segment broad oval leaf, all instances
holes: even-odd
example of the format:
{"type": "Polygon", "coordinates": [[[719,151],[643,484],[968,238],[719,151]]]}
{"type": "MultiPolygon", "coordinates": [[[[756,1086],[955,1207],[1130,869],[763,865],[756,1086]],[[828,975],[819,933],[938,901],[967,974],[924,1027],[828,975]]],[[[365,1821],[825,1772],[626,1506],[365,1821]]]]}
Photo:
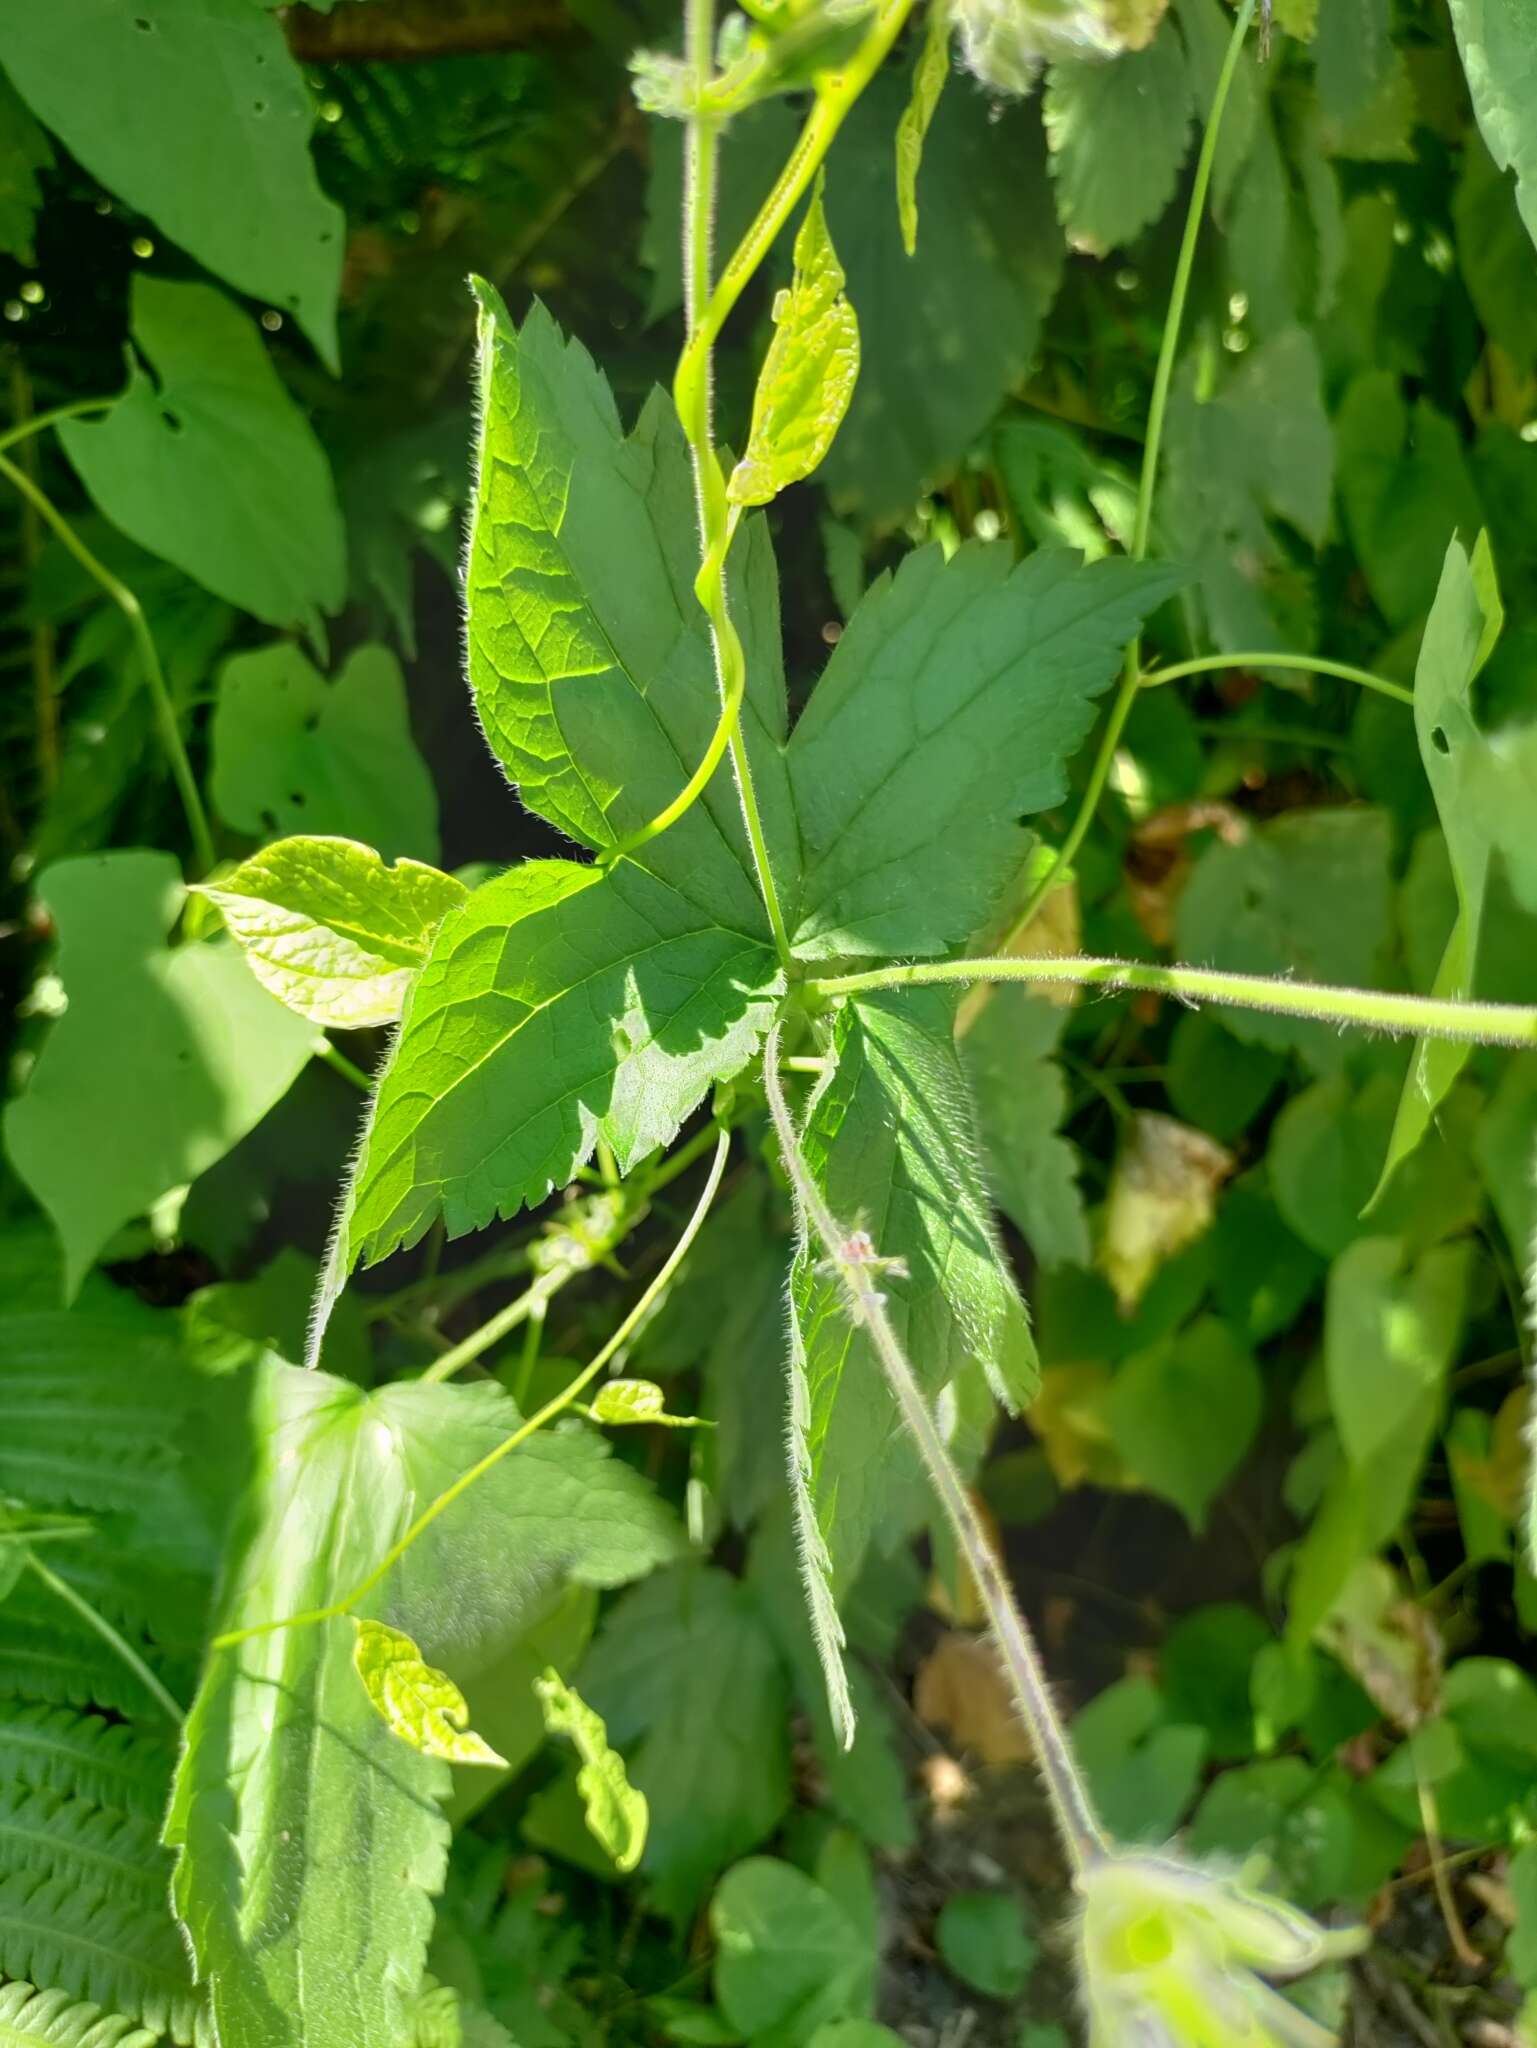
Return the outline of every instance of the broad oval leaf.
{"type": "Polygon", "coordinates": [[[314,113],[310,92],[276,22],[247,0],[134,0],[47,0],[45,5],[7,7],[0,19],[0,62],[39,118],[58,135],[88,172],[156,223],[194,257],[246,294],[269,301],[296,317],[330,367],[336,369],[335,311],[344,250],[345,217],[319,188],[307,144],[314,113]]]}
{"type": "Polygon", "coordinates": [[[1500,170],[1514,170],[1519,208],[1532,239],[1537,244],[1537,19],[1526,0],[1450,0],[1451,16],[1478,123],[1490,153],[1500,170]]]}
{"type": "Polygon", "coordinates": [[[773,313],[775,331],[759,374],[748,444],[728,483],[728,498],[742,506],[767,504],[787,485],[807,478],[821,463],[846,413],[858,374],[860,341],[857,316],[844,291],[845,278],[827,229],[819,180],[795,240],[793,282],[776,299],[773,313]]]}
{"type": "Polygon", "coordinates": [[[327,458],[315,434],[278,377],[256,325],[222,293],[207,284],[174,282],[142,273],[133,277],[130,332],[154,376],[134,362],[125,392],[101,419],[64,421],[59,437],[92,498],[111,521],[142,546],[172,562],[210,591],[275,627],[317,629],[321,614],[338,610],[345,594],[345,540],[327,458]]]}
{"type": "Polygon", "coordinates": [[[393,1734],[421,1754],[455,1764],[504,1768],[506,1760],[469,1727],[469,1708],[456,1683],[444,1672],[427,1664],[411,1636],[369,1618],[353,1617],[356,1630],[352,1661],[367,1695],[393,1734]]]}
{"type": "Polygon", "coordinates": [[[210,792],[216,809],[228,823],[255,836],[308,832],[357,840],[391,859],[435,860],[439,854],[438,801],[432,778],[412,739],[405,683],[397,657],[382,645],[356,648],[330,683],[295,645],[284,642],[234,655],[221,667],[213,724],[210,792]]]}
{"type": "Polygon", "coordinates": [[[65,1248],[65,1295],[72,1299],[93,1260],[116,1229],[144,1213],[168,1191],[193,1180],[227,1152],[282,1097],[310,1056],[314,1032],[261,988],[229,939],[166,946],[184,894],[176,863],[170,855],[135,851],[86,856],[58,863],[42,876],[38,890],[60,936],[59,970],[69,1006],[51,1027],[24,1092],[5,1112],[5,1138],[11,1161],[53,1221],[65,1248]]]}
{"type": "Polygon", "coordinates": [[[462,904],[468,892],[457,879],[405,858],[390,866],[371,848],[343,838],[291,836],[259,852],[199,892],[215,904],[259,981],[291,1011],[328,1028],[359,1028],[392,1022],[398,1017],[412,978],[427,958],[432,938],[446,913],[462,904]]]}
{"type": "Polygon", "coordinates": [[[622,1757],[610,1747],[604,1720],[549,1668],[534,1684],[548,1734],[568,1737],[582,1759],[576,1782],[590,1832],[623,1873],[637,1867],[644,1850],[650,1809],[644,1796],[630,1785],[622,1757]]]}
{"type": "Polygon", "coordinates": [[[623,1170],[672,1137],[712,1083],[738,1072],[754,1051],[780,982],[773,956],[757,938],[721,928],[668,886],[628,863],[608,871],[562,861],[533,861],[486,883],[445,919],[409,996],[393,1055],[381,1080],[323,1282],[316,1338],[350,1268],[414,1243],[440,1214],[452,1236],[514,1214],[569,1180],[603,1135],[623,1170]]]}

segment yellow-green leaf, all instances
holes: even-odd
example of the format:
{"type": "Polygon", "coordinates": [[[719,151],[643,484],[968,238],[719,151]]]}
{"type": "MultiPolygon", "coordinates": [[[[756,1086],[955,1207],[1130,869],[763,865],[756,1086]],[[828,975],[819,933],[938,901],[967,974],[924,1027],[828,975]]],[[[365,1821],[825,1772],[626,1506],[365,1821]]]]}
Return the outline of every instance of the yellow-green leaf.
{"type": "Polygon", "coordinates": [[[570,1738],[582,1761],[576,1780],[590,1832],[623,1873],[637,1867],[645,1846],[649,1815],[646,1797],[629,1784],[622,1757],[610,1747],[604,1720],[550,1669],[534,1683],[548,1733],[570,1738]]]}
{"type": "Polygon", "coordinates": [[[732,472],[727,493],[738,506],[768,504],[784,486],[808,477],[822,461],[847,410],[858,373],[860,352],[858,320],[843,290],[845,277],[827,230],[819,182],[795,241],[793,282],[774,302],[775,332],[760,372],[747,450],[732,472]]]}
{"type": "Polygon", "coordinates": [[[649,1423],[670,1427],[700,1426],[702,1418],[666,1413],[664,1391],[652,1381],[620,1378],[605,1383],[594,1398],[591,1407],[592,1420],[603,1424],[620,1425],[649,1423]]]}
{"type": "Polygon", "coordinates": [[[469,1710],[460,1690],[445,1673],[427,1664],[410,1636],[372,1620],[355,1618],[356,1636],[352,1661],[371,1701],[394,1734],[420,1753],[454,1763],[504,1767],[506,1761],[468,1726],[469,1710]]]}
{"type": "Polygon", "coordinates": [[[911,96],[898,124],[895,143],[895,159],[898,213],[904,247],[908,256],[916,254],[918,226],[917,179],[921,164],[924,142],[949,71],[950,15],[944,0],[930,0],[926,37],[915,68],[911,96]]]}

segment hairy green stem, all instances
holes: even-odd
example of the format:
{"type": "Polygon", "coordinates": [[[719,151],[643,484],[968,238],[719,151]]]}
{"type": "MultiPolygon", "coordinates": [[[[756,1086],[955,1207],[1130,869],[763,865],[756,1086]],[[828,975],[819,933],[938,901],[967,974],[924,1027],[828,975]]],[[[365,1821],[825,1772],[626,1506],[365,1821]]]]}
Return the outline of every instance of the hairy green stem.
{"type": "MultiPolygon", "coordinates": [[[[1131,554],[1138,561],[1146,558],[1151,538],[1153,507],[1167,408],[1197,247],[1228,97],[1255,9],[1255,0],[1241,0],[1212,101],[1199,154],[1155,374],[1139,481],[1131,554]]],[[[1004,944],[1007,948],[1027,926],[1062,872],[1075,857],[1089,829],[1109,779],[1116,754],[1142,684],[1140,636],[1129,645],[1121,678],[1090,772],[1089,781],[1069,832],[1026,900],[1004,944]]]]}
{"type": "Polygon", "coordinates": [[[784,1095],[777,1052],[781,1026],[776,1022],[766,1037],[763,1060],[765,1091],[784,1166],[801,1208],[839,1281],[851,1319],[867,1332],[907,1430],[920,1453],[936,1495],[971,1574],[998,1647],[1017,1710],[1028,1732],[1065,1851],[1076,1873],[1110,1851],[1076,1764],[1069,1738],[1056,1710],[1036,1647],[965,1484],[957,1470],[888,1315],[876,1264],[828,1209],[809,1170],[784,1095]]]}
{"type": "Polygon", "coordinates": [[[1031,958],[1008,955],[896,965],[805,983],[808,992],[822,998],[900,987],[987,982],[1064,983],[1154,992],[1190,1003],[1204,1001],[1380,1031],[1487,1045],[1537,1046],[1537,1008],[1494,1003],[1461,1001],[1305,983],[1179,965],[1164,966],[1113,959],[1076,956],[1031,958]]]}
{"type": "Polygon", "coordinates": [[[1265,668],[1313,673],[1345,680],[1411,707],[1414,701],[1412,690],[1353,665],[1309,655],[1267,651],[1246,651],[1238,653],[1204,656],[1141,672],[1140,687],[1151,688],[1190,676],[1233,669],[1265,668]]]}
{"type": "Polygon", "coordinates": [[[51,528],[59,540],[125,616],[138,651],[155,710],[163,747],[182,803],[191,836],[196,870],[200,875],[213,868],[215,856],[208,819],[181,734],[174,705],[147,621],[136,595],[102,564],[38,485],[0,453],[0,476],[4,476],[51,528]]]}
{"type": "Polygon", "coordinates": [[[90,1602],[65,1580],[50,1570],[29,1549],[26,1565],[56,1598],[72,1609],[87,1626],[102,1639],[145,1688],[174,1725],[180,1727],[184,1717],[182,1708],[146,1663],[120,1633],[90,1602]]]}
{"type": "Polygon", "coordinates": [[[384,1578],[433,1522],[515,1449],[573,1405],[585,1389],[627,1343],[671,1281],[709,1213],[722,1178],[731,1140],[730,1130],[719,1129],[709,1176],[689,1221],[657,1274],[598,1353],[558,1394],[443,1491],[421,1513],[370,1574],[341,1599],[326,1606],[214,1636],[211,1646],[214,1650],[231,1648],[245,1641],[292,1627],[317,1624],[351,1612],[384,1578]]]}

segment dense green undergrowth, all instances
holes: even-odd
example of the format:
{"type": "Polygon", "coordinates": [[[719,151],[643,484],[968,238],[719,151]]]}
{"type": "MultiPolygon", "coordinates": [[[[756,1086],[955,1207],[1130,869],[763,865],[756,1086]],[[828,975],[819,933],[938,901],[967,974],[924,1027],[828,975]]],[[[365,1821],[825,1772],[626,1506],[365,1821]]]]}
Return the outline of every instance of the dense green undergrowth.
{"type": "Polygon", "coordinates": [[[1537,1991],[1537,1605],[1527,1480],[1537,1096],[1537,35],[1517,0],[1280,0],[1264,26],[1211,0],[757,8],[742,17],[389,0],[270,10],[255,0],[61,0],[0,20],[0,305],[7,323],[4,966],[10,1057],[0,1188],[0,2043],[49,2048],[564,2048],[574,2043],[1013,2044],[1513,2040],[1537,1991]]]}

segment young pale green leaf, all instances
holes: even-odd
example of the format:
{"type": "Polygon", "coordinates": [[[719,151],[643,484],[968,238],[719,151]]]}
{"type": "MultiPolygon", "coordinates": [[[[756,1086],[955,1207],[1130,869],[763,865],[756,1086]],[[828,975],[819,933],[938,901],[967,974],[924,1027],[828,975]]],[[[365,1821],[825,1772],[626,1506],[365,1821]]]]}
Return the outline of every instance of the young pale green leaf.
{"type": "Polygon", "coordinates": [[[919,222],[917,187],[925,140],[950,70],[950,13],[940,0],[930,0],[925,33],[914,70],[911,94],[896,129],[895,158],[898,216],[904,250],[910,258],[916,253],[919,222]]]}
{"type": "Polygon", "coordinates": [[[221,669],[212,729],[211,796],[220,815],[242,832],[263,837],[300,831],[360,841],[389,859],[436,860],[439,849],[437,796],[429,772],[412,741],[404,680],[396,656],[381,646],[358,647],[329,684],[293,643],[279,643],[233,656],[221,669]]]}
{"type": "Polygon", "coordinates": [[[275,304],[297,319],[333,371],[337,365],[335,317],[345,240],[345,217],[319,188],[307,144],[314,117],[312,96],[276,22],[242,0],[202,0],[194,7],[158,0],[123,8],[114,0],[50,0],[47,6],[8,8],[0,25],[0,63],[36,113],[92,176],[150,218],[188,253],[249,296],[275,304]]]}
{"type": "MultiPolygon", "coordinates": [[[[565,340],[539,305],[517,329],[491,288],[480,285],[480,467],[467,563],[469,677],[477,712],[489,743],[526,804],[587,847],[602,850],[638,830],[675,798],[704,755],[718,717],[719,701],[707,621],[692,591],[697,569],[697,519],[687,452],[673,408],[656,394],[626,440],[608,386],[584,350],[565,340]]],[[[746,649],[748,688],[741,718],[779,890],[789,916],[795,892],[795,828],[779,748],[786,724],[777,583],[765,529],[752,520],[732,551],[733,614],[746,649]]],[[[749,933],[768,931],[737,797],[723,772],[674,826],[638,849],[636,859],[713,920],[749,933]]]]}
{"type": "MultiPolygon", "coordinates": [[[[952,1034],[954,1001],[938,990],[863,998],[845,1005],[836,1026],[836,1070],[812,1109],[803,1139],[808,1165],[832,1214],[848,1228],[870,1232],[877,1256],[903,1262],[887,1286],[892,1323],[932,1397],[980,1361],[996,1396],[1012,1404],[1028,1399],[1036,1388],[1036,1362],[1027,1317],[997,1243],[988,1196],[979,1176],[972,1107],[952,1034]]],[[[805,1434],[811,1496],[836,1591],[846,1591],[875,1530],[892,1528],[895,1503],[916,1480],[916,1464],[868,1337],[850,1321],[836,1276],[803,1251],[792,1278],[793,1306],[805,1344],[809,1418],[805,1434]]]]}
{"type": "Polygon", "coordinates": [[[603,1425],[653,1424],[668,1427],[693,1427],[699,1425],[700,1418],[672,1414],[666,1411],[664,1390],[653,1382],[641,1379],[622,1378],[605,1382],[594,1397],[590,1409],[591,1419],[603,1425]]]}
{"type": "Polygon", "coordinates": [[[478,889],[440,925],[428,960],[412,985],[392,1058],[381,1079],[332,1248],[316,1335],[349,1270],[416,1241],[439,1214],[452,1237],[512,1214],[567,1182],[604,1136],[623,1170],[671,1138],[711,1084],[735,1073],[753,1053],[779,980],[773,956],[758,939],[721,928],[672,888],[628,863],[606,871],[561,861],[528,862],[478,889]]]}
{"type": "Polygon", "coordinates": [[[393,1734],[423,1755],[459,1765],[505,1767],[505,1760],[469,1726],[469,1709],[456,1683],[444,1672],[426,1663],[416,1643],[406,1634],[369,1618],[354,1617],[355,1635],[353,1662],[366,1694],[393,1734]]]}
{"type": "Polygon", "coordinates": [[[580,1673],[583,1694],[605,1721],[609,1743],[629,1749],[628,1779],[648,1801],[650,1823],[641,1865],[655,1909],[678,1920],[691,1916],[708,1884],[727,1862],[763,1841],[779,1824],[789,1803],[788,1692],[784,1670],[751,1588],[693,1559],[638,1586],[612,1608],[580,1673]]]}
{"type": "Polygon", "coordinates": [[[1064,61],[1052,65],[1045,92],[1043,113],[1060,220],[1073,245],[1099,254],[1129,243],[1161,216],[1171,198],[1190,143],[1194,98],[1184,46],[1173,22],[1166,19],[1147,47],[1108,61],[1064,61]]]}
{"type": "Polygon", "coordinates": [[[275,627],[318,629],[321,614],[338,610],[345,594],[345,541],[327,458],[314,432],[281,383],[256,325],[216,288],[137,274],[131,287],[131,336],[149,368],[132,362],[127,390],[101,419],[64,421],[59,437],[92,498],[111,521],[141,545],[173,563],[214,593],[275,627]]]}
{"type": "Polygon", "coordinates": [[[1496,166],[1515,173],[1518,204],[1532,239],[1537,243],[1537,19],[1525,0],[1450,0],[1451,17],[1479,126],[1496,166]]]}
{"type": "Polygon", "coordinates": [[[372,847],[337,837],[290,837],[264,849],[199,891],[215,904],[261,985],[297,1014],[328,1028],[360,1028],[390,1023],[398,1017],[411,981],[427,959],[433,936],[445,915],[466,901],[466,887],[451,876],[405,858],[390,867],[372,847]]]}
{"type": "MultiPolygon", "coordinates": [[[[1201,857],[1176,909],[1177,947],[1182,958],[1228,970],[1358,986],[1372,986],[1391,930],[1390,823],[1385,812],[1360,807],[1294,811],[1230,843],[1215,842],[1201,857]],[[1349,919],[1338,915],[1342,900],[1352,905],[1349,919]]],[[[1220,1020],[1233,1035],[1249,1043],[1298,1051],[1317,1072],[1338,1072],[1348,1058],[1349,1045],[1331,1024],[1225,1009],[1220,1020]]]]}
{"type": "Polygon", "coordinates": [[[310,1056],[314,1031],[266,994],[228,939],[166,947],[185,892],[172,856],[146,852],[117,852],[60,862],[43,875],[38,890],[59,934],[58,966],[69,1006],[51,1027],[24,1092],[5,1111],[5,1144],[14,1167],[51,1217],[65,1248],[65,1293],[72,1299],[90,1265],[115,1230],[147,1211],[166,1193],[195,1179],[243,1137],[283,1095],[310,1056]]]}
{"type": "MultiPolygon", "coordinates": [[[[1507,859],[1509,876],[1537,912],[1537,857],[1531,853],[1531,820],[1537,800],[1537,725],[1493,736],[1483,733],[1474,715],[1472,688],[1499,638],[1504,617],[1486,535],[1481,537],[1470,562],[1457,540],[1449,546],[1416,669],[1414,715],[1421,757],[1442,822],[1457,895],[1457,915],[1430,992],[1443,998],[1466,998],[1473,992],[1487,890],[1494,861],[1507,859]]],[[[1469,1045],[1421,1040],[1415,1046],[1378,1186],[1369,1207],[1375,1206],[1399,1163],[1419,1145],[1471,1052],[1469,1045]]]]}
{"type": "Polygon", "coordinates": [[[564,1684],[552,1668],[534,1682],[548,1734],[566,1737],[574,1744],[582,1761],[576,1782],[590,1832],[622,1873],[634,1870],[643,1855],[648,1825],[648,1808],[645,1796],[630,1785],[622,1758],[610,1747],[604,1720],[572,1689],[564,1684]]]}
{"type": "MultiPolygon", "coordinates": [[[[449,1832],[437,1808],[451,1786],[448,1765],[402,1744],[368,1699],[352,1662],[354,1630],[339,1619],[260,1635],[213,1654],[187,1724],[166,1839],[178,1852],[173,1902],[214,2005],[222,2048],[334,2048],[339,2041],[408,2048],[407,2008],[419,1987],[449,1832]]],[[[234,1631],[347,1598],[427,1504],[512,1432],[518,1413],[494,1383],[460,1388],[399,1381],[375,1391],[274,1362],[256,1380],[250,1425],[258,1464],[236,1521],[221,1625],[234,1631]]],[[[612,1586],[677,1551],[678,1533],[642,1480],[607,1459],[602,1442],[583,1431],[540,1435],[517,1449],[432,1524],[365,1604],[468,1678],[514,1643],[568,1579],[612,1586]]]]}
{"type": "Polygon", "coordinates": [[[1018,867],[1026,844],[1018,821],[1066,795],[1066,762],[1091,727],[1094,698],[1109,684],[1126,641],[1183,577],[1169,568],[1110,559],[1085,567],[1072,553],[1041,551],[1012,568],[1008,548],[969,544],[947,564],[937,546],[914,553],[865,593],[786,749],[805,859],[801,917],[791,932],[796,953],[809,959],[851,954],[934,954],[967,937],[984,921],[1006,876],[1018,867]]]}
{"type": "Polygon", "coordinates": [[[788,485],[806,478],[822,463],[847,410],[859,371],[860,335],[856,311],[844,293],[845,277],[827,230],[819,181],[795,240],[793,281],[775,300],[775,330],[759,374],[747,447],[728,480],[728,499],[741,506],[766,505],[788,485]]]}

